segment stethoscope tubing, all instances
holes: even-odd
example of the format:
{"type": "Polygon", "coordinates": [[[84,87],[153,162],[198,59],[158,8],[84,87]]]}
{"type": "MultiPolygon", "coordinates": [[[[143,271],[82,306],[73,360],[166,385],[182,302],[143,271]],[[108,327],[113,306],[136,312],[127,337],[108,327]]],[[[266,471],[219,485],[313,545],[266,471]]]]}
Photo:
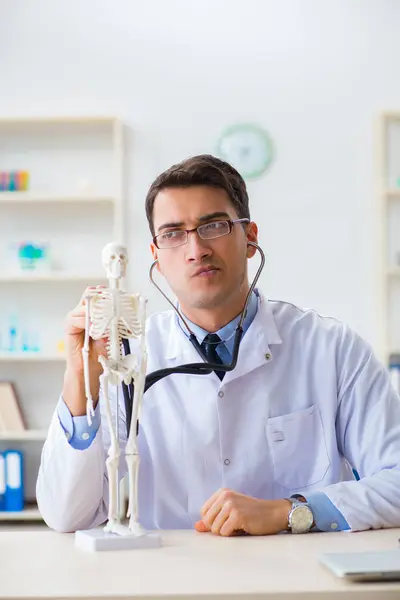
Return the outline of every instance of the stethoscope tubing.
{"type": "MultiPolygon", "coordinates": [[[[217,370],[226,372],[231,371],[236,367],[239,352],[240,344],[243,334],[243,324],[251,297],[265,264],[265,254],[259,245],[254,242],[248,242],[248,244],[254,246],[259,252],[261,256],[261,262],[251,285],[249,289],[239,322],[235,330],[232,356],[232,360],[230,364],[218,364],[208,362],[195,335],[191,330],[183,316],[175,305],[155,282],[153,276],[153,271],[158,263],[158,259],[153,262],[149,270],[149,278],[151,282],[172,307],[187,330],[189,335],[189,340],[201,358],[203,362],[193,363],[189,363],[184,365],[160,369],[153,372],[147,375],[145,380],[144,393],[156,383],[165,377],[174,374],[205,375],[217,370]]],[[[132,411],[134,389],[132,383],[128,385],[122,384],[126,414],[126,422],[129,436],[129,430],[132,411]]],[[[124,354],[126,355],[130,353],[129,339],[123,339],[124,354]]]]}

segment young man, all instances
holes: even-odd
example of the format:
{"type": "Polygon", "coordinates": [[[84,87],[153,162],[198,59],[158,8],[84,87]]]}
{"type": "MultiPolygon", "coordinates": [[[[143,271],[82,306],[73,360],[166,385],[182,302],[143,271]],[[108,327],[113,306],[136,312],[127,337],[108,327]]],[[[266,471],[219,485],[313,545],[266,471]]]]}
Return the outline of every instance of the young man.
{"type": "MultiPolygon", "coordinates": [[[[369,346],[343,323],[284,302],[267,300],[259,291],[253,293],[246,316],[237,366],[232,372],[203,375],[174,374],[156,383],[144,396],[140,427],[139,518],[145,528],[191,528],[227,536],[240,532],[262,535],[289,530],[301,534],[313,529],[325,531],[352,530],[400,526],[400,399],[391,386],[387,370],[378,363],[369,346]]],[[[159,269],[179,301],[180,309],[205,352],[215,349],[221,362],[230,363],[235,329],[249,289],[247,263],[257,250],[247,243],[257,241],[257,225],[250,220],[246,185],[235,169],[211,155],[192,157],[161,174],[151,186],[145,203],[153,241],[151,249],[159,269]]],[[[48,526],[63,532],[100,525],[107,519],[107,481],[104,459],[110,442],[105,419],[100,417],[103,404],[98,382],[101,371],[97,358],[105,350],[101,342],[92,342],[90,371],[92,396],[99,399],[92,427],[87,427],[82,358],[84,310],[81,303],[66,319],[67,361],[63,389],[44,448],[37,486],[38,505],[48,526]]],[[[148,371],[200,361],[186,330],[173,311],[152,315],[147,326],[148,371]]],[[[120,433],[125,436],[124,409],[122,405],[120,433]]],[[[123,457],[125,437],[120,442],[123,457]]],[[[121,477],[126,466],[121,460],[121,477]]]]}

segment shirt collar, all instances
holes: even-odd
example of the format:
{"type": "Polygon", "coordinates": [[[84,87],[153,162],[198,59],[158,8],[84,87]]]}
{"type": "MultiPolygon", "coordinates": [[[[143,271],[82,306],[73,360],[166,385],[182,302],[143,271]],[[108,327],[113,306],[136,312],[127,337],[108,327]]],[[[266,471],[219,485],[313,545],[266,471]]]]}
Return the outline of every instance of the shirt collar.
{"type": "MultiPolygon", "coordinates": [[[[209,332],[205,330],[185,317],[186,322],[196,337],[199,343],[201,344],[208,333],[216,333],[221,339],[229,353],[232,355],[234,342],[234,333],[242,314],[240,314],[216,332],[209,332]]],[[[258,305],[258,291],[254,290],[250,299],[243,325],[243,337],[245,334],[257,313],[258,305]]],[[[176,316],[179,326],[188,338],[189,334],[186,328],[179,318],[176,316]]]]}
{"type": "MultiPolygon", "coordinates": [[[[280,336],[274,316],[273,306],[259,289],[258,292],[258,302],[257,311],[249,328],[251,335],[250,341],[247,334],[241,342],[241,356],[248,355],[254,357],[255,347],[265,363],[265,355],[271,352],[271,345],[281,344],[283,340],[280,336]]],[[[162,313],[162,330],[166,335],[164,351],[164,356],[166,360],[180,360],[187,363],[199,361],[198,353],[188,341],[187,332],[183,330],[184,326],[182,323],[182,329],[178,324],[177,314],[171,310],[162,313]]],[[[238,365],[233,372],[238,374],[240,370],[238,365]]]]}

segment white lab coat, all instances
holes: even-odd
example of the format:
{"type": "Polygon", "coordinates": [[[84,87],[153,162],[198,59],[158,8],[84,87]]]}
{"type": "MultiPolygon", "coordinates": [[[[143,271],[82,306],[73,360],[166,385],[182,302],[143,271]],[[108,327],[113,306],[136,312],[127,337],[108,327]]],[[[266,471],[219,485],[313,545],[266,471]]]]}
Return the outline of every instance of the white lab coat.
{"type": "MultiPolygon", "coordinates": [[[[201,506],[218,488],[225,487],[259,498],[278,499],[296,492],[305,494],[322,490],[342,513],[352,530],[400,526],[400,399],[392,387],[387,370],[378,363],[367,344],[347,326],[336,320],[280,301],[267,301],[261,294],[257,314],[242,340],[237,367],[220,381],[216,375],[172,375],[155,384],[144,396],[140,428],[139,519],[145,528],[190,528],[198,520],[201,506]],[[361,481],[355,481],[350,465],[358,471],[361,481]]],[[[55,412],[43,450],[37,485],[37,497],[40,510],[47,524],[58,531],[72,531],[101,524],[107,519],[108,489],[105,460],[110,438],[105,417],[94,441],[87,450],[74,450],[69,444],[55,412]]],[[[178,324],[175,313],[169,311],[150,316],[147,327],[148,371],[199,361],[199,357],[178,324]]],[[[121,392],[121,446],[123,455],[126,438],[121,392]]],[[[125,462],[121,459],[120,475],[125,475],[125,462]]],[[[116,399],[114,387],[110,397],[116,399]]],[[[104,404],[101,394],[100,407],[104,404]]]]}

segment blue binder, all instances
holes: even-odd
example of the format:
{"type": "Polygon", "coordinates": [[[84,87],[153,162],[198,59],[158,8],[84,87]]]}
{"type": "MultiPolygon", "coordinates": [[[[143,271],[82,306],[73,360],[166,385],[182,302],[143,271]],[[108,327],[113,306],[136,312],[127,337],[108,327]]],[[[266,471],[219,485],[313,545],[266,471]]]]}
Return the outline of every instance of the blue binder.
{"type": "Polygon", "coordinates": [[[5,461],[5,457],[3,452],[0,452],[0,511],[4,511],[5,509],[5,504],[6,484],[6,480],[5,461]]]}
{"type": "Polygon", "coordinates": [[[5,457],[6,488],[5,497],[5,510],[15,512],[24,510],[24,484],[23,453],[16,450],[9,450],[4,453],[5,457]]]}

